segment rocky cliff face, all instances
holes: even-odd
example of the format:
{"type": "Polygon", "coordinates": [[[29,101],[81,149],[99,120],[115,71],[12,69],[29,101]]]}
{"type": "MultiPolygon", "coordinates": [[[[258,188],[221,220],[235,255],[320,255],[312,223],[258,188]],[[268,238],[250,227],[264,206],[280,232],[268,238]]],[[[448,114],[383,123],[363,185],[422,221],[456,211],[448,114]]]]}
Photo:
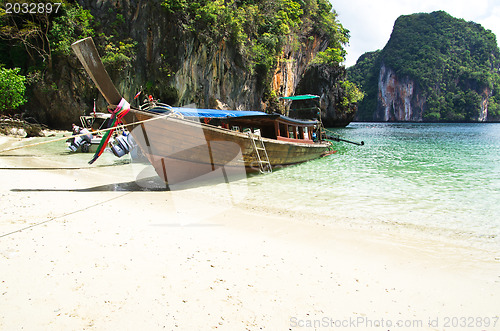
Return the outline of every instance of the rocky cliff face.
{"type": "Polygon", "coordinates": [[[374,115],[374,120],[379,121],[422,121],[424,109],[425,99],[419,93],[415,83],[410,77],[398,77],[396,73],[391,69],[382,64],[380,70],[378,86],[378,98],[377,109],[374,115]]]}
{"type": "MultiPolygon", "coordinates": [[[[342,100],[344,100],[346,92],[343,88],[341,82],[345,80],[347,75],[345,68],[341,66],[335,67],[327,65],[311,65],[307,70],[297,86],[297,94],[312,94],[320,96],[319,105],[317,101],[294,101],[290,108],[294,109],[319,107],[323,124],[327,127],[343,127],[349,124],[353,120],[356,113],[356,104],[342,105],[342,100]]],[[[315,110],[307,111],[299,110],[297,111],[291,111],[291,116],[299,118],[318,118],[315,110]]]]}
{"type": "MultiPolygon", "coordinates": [[[[373,116],[373,120],[378,121],[404,121],[419,122],[424,121],[424,112],[427,100],[420,92],[418,86],[413,79],[407,76],[403,77],[399,77],[393,70],[382,63],[379,75],[378,85],[377,108],[373,116]]],[[[473,118],[474,121],[483,122],[487,121],[488,115],[488,101],[492,94],[492,90],[488,87],[484,87],[480,96],[480,110],[477,117],[473,118]]]]}
{"type": "Polygon", "coordinates": [[[479,122],[484,122],[488,120],[488,106],[489,102],[488,102],[493,93],[493,91],[487,87],[485,87],[482,92],[481,95],[480,111],[478,119],[479,122]]]}
{"type": "MultiPolygon", "coordinates": [[[[170,19],[161,6],[161,1],[129,0],[76,0],[83,8],[89,10],[97,24],[95,42],[102,57],[106,54],[106,45],[111,42],[117,45],[129,38],[129,43],[136,43],[129,63],[120,68],[108,67],[108,72],[120,92],[125,98],[132,100],[135,94],[142,89],[163,102],[180,106],[193,104],[201,108],[223,108],[243,110],[265,110],[268,105],[264,101],[264,94],[270,89],[278,96],[293,95],[310,62],[318,52],[323,51],[328,47],[328,41],[310,31],[305,35],[292,36],[284,46],[282,54],[270,77],[271,81],[261,82],[235,46],[225,41],[203,40],[201,36],[170,19]]],[[[33,97],[29,106],[31,113],[38,113],[39,120],[57,128],[68,128],[81,114],[91,112],[94,97],[100,110],[104,110],[107,105],[72,54],[68,59],[56,63],[54,67],[33,89],[33,97]]],[[[324,85],[323,88],[325,95],[329,93],[324,85]]]]}
{"type": "Polygon", "coordinates": [[[355,66],[349,68],[350,79],[361,86],[366,94],[365,98],[359,104],[358,120],[373,121],[477,122],[498,121],[500,117],[500,75],[500,54],[495,35],[478,24],[455,18],[442,11],[430,13],[422,13],[400,16],[396,21],[388,43],[382,50],[367,53],[360,57],[355,66]]]}
{"type": "Polygon", "coordinates": [[[290,96],[295,94],[297,86],[302,79],[305,72],[314,56],[319,52],[327,48],[327,43],[316,36],[313,40],[304,39],[299,48],[292,47],[293,41],[289,39],[289,42],[285,47],[283,54],[280,59],[277,67],[273,75],[272,88],[278,96],[290,96]]]}
{"type": "MultiPolygon", "coordinates": [[[[132,70],[124,71],[116,78],[120,81],[129,79],[129,83],[118,87],[125,96],[132,96],[143,86],[149,85],[157,98],[165,102],[181,106],[194,103],[199,107],[218,107],[222,105],[229,109],[248,110],[263,110],[266,106],[262,101],[265,88],[257,79],[255,74],[248,69],[248,65],[233,45],[223,42],[203,42],[197,38],[195,34],[183,30],[181,26],[175,25],[168,21],[163,8],[155,1],[129,0],[102,0],[97,2],[88,0],[79,0],[84,8],[89,8],[96,20],[112,23],[106,13],[113,9],[122,13],[127,24],[123,31],[138,43],[136,57],[132,70]]],[[[291,38],[286,46],[272,79],[272,89],[279,95],[292,95],[308,64],[317,52],[324,50],[328,44],[316,36],[312,41],[304,37],[299,47],[293,47],[291,38]]]]}
{"type": "Polygon", "coordinates": [[[51,70],[44,73],[44,77],[36,77],[29,92],[28,97],[29,103],[23,116],[33,118],[54,128],[66,129],[70,129],[72,123],[79,124],[79,118],[83,113],[88,114],[92,111],[93,103],[93,98],[97,97],[98,91],[91,80],[81,67],[81,65],[76,58],[70,58],[66,60],[58,61],[51,70]]]}
{"type": "MultiPolygon", "coordinates": [[[[378,86],[377,109],[373,116],[373,120],[378,121],[404,121],[419,122],[424,121],[424,113],[427,99],[420,93],[418,86],[412,78],[408,77],[400,77],[390,68],[383,64],[381,65],[379,77],[378,86]]],[[[492,94],[492,90],[488,87],[484,87],[480,96],[480,109],[477,117],[473,118],[474,121],[483,122],[487,121],[488,117],[488,101],[492,94]]]]}
{"type": "Polygon", "coordinates": [[[224,43],[210,47],[198,43],[192,39],[186,41],[182,46],[183,50],[179,68],[173,75],[173,79],[170,83],[171,89],[177,96],[176,104],[183,105],[194,103],[199,107],[206,107],[211,108],[218,107],[222,104],[229,108],[241,110],[247,109],[260,109],[260,99],[258,94],[254,93],[257,83],[255,78],[247,71],[234,61],[235,56],[234,51],[224,43]]]}

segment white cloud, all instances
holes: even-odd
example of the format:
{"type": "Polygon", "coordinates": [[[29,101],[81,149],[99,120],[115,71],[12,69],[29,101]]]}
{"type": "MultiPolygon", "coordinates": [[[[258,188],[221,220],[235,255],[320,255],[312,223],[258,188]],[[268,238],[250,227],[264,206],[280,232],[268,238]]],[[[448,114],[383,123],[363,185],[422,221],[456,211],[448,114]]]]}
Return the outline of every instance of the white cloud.
{"type": "Polygon", "coordinates": [[[333,7],[339,15],[338,19],[344,27],[351,31],[350,45],[347,49],[348,53],[346,66],[352,66],[361,54],[383,48],[389,39],[395,21],[399,16],[422,12],[430,12],[438,10],[443,10],[455,17],[479,23],[497,35],[497,42],[500,37],[500,3],[496,0],[422,0],[418,1],[412,0],[331,0],[333,7]]]}
{"type": "Polygon", "coordinates": [[[497,39],[497,43],[499,43],[500,39],[500,6],[497,6],[491,10],[489,15],[487,15],[483,18],[477,21],[478,24],[479,22],[482,26],[496,34],[497,39]]]}

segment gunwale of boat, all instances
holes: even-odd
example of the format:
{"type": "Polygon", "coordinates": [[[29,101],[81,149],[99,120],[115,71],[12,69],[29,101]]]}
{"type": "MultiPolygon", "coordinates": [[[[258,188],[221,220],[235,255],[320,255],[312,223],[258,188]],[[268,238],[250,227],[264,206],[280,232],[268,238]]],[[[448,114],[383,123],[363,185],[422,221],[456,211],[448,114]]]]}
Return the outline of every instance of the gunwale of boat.
{"type": "MultiPolygon", "coordinates": [[[[233,135],[233,136],[245,139],[250,139],[247,133],[237,131],[209,124],[204,123],[200,121],[185,118],[181,118],[174,116],[157,114],[152,112],[145,111],[132,108],[131,113],[135,115],[138,121],[143,121],[147,119],[158,118],[158,120],[164,119],[182,124],[188,125],[194,127],[199,127],[225,134],[233,135]]],[[[288,141],[275,139],[266,137],[262,137],[262,140],[266,142],[285,145],[291,145],[303,147],[329,147],[330,143],[325,141],[323,142],[308,143],[304,143],[296,141],[288,141]]],[[[131,121],[132,123],[135,121],[131,121]]]]}

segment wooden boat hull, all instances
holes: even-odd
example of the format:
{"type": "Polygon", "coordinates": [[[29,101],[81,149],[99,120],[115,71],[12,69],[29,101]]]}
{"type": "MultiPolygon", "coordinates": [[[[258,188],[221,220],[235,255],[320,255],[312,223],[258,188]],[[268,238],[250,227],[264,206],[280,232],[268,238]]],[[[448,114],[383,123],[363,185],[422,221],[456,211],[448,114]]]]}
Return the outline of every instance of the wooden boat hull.
{"type": "MultiPolygon", "coordinates": [[[[243,133],[197,122],[190,120],[158,115],[154,113],[131,109],[129,113],[123,117],[123,121],[127,124],[143,122],[128,129],[161,178],[168,184],[178,183],[191,179],[197,178],[206,174],[220,172],[227,179],[228,174],[242,170],[246,172],[256,171],[259,167],[252,138],[243,133]],[[154,117],[162,117],[157,119],[149,120],[154,117]]],[[[272,167],[284,166],[308,161],[319,157],[329,149],[330,143],[326,142],[314,143],[310,140],[306,142],[296,142],[262,138],[272,167]]],[[[103,65],[92,39],[88,37],[72,44],[73,49],[89,75],[110,105],[119,105],[123,99],[112,82],[103,65]]],[[[298,136],[296,131],[292,136],[298,136]]],[[[294,138],[287,135],[287,139],[294,138]]]]}
{"type": "MultiPolygon", "coordinates": [[[[157,116],[157,119],[142,123],[131,130],[131,134],[158,174],[164,181],[173,184],[199,177],[219,169],[224,172],[224,176],[242,171],[249,172],[259,171],[259,164],[253,145],[252,140],[248,134],[209,125],[191,120],[159,115],[133,109],[123,120],[130,123],[147,120],[157,116]]],[[[305,162],[319,157],[329,150],[330,143],[326,142],[310,144],[306,143],[294,143],[264,138],[263,139],[272,168],[305,162]]]]}

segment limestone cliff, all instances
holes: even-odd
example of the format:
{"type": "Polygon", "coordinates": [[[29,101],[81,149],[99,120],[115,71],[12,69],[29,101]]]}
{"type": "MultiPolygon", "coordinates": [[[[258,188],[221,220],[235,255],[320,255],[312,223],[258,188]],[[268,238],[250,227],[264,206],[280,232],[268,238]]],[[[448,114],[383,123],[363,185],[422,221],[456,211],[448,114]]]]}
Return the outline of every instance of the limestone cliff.
{"type": "Polygon", "coordinates": [[[391,69],[382,64],[380,70],[378,86],[378,102],[377,109],[374,115],[374,120],[381,121],[422,121],[424,108],[425,99],[420,95],[415,81],[408,77],[400,77],[391,69]]]}
{"type": "MultiPolygon", "coordinates": [[[[120,26],[122,35],[129,35],[137,44],[133,68],[121,72],[116,78],[121,92],[126,96],[134,96],[142,87],[162,101],[180,106],[194,103],[199,107],[213,107],[222,104],[231,109],[248,110],[264,110],[263,97],[265,87],[259,81],[254,72],[248,69],[248,64],[235,47],[224,40],[216,42],[206,42],[181,26],[173,24],[158,1],[128,0],[104,0],[100,1],[80,0],[83,6],[90,9],[91,13],[97,20],[111,24],[108,13],[112,9],[122,13],[126,24],[120,26]],[[123,79],[127,82],[120,84],[123,79]]],[[[297,48],[292,45],[292,40],[284,46],[284,50],[272,78],[272,89],[279,95],[289,95],[293,93],[307,65],[317,52],[324,50],[329,44],[317,35],[310,41],[307,35],[301,38],[305,41],[297,48]]]]}
{"type": "Polygon", "coordinates": [[[37,122],[46,124],[53,128],[66,129],[70,129],[72,123],[79,123],[79,115],[88,114],[92,111],[93,103],[93,99],[97,97],[99,92],[90,79],[82,69],[81,65],[76,58],[68,58],[56,62],[51,70],[44,73],[43,77],[33,77],[31,87],[27,92],[28,103],[25,108],[24,118],[34,118],[37,122]]]}
{"type": "Polygon", "coordinates": [[[355,66],[349,68],[349,78],[361,86],[366,94],[365,98],[359,105],[357,120],[373,121],[477,122],[500,120],[500,54],[495,35],[478,24],[454,18],[442,11],[426,14],[422,13],[402,16],[397,19],[389,41],[383,50],[367,53],[360,57],[355,66]]]}
{"type": "Polygon", "coordinates": [[[306,39],[304,41],[299,48],[294,49],[291,39],[285,47],[283,54],[280,58],[276,69],[273,76],[272,85],[272,90],[281,96],[290,96],[295,94],[297,86],[303,79],[303,75],[313,59],[318,52],[326,49],[327,45],[326,40],[322,39],[315,35],[312,40],[306,39]]]}
{"type": "Polygon", "coordinates": [[[309,67],[300,81],[297,87],[297,94],[311,94],[320,96],[319,102],[314,100],[306,101],[294,101],[291,106],[291,113],[292,117],[303,118],[317,118],[315,107],[319,107],[322,121],[326,127],[343,127],[349,124],[353,120],[356,113],[357,104],[351,104],[343,105],[342,101],[346,99],[347,92],[341,83],[346,80],[347,74],[345,68],[341,66],[334,67],[327,65],[318,65],[316,64],[309,67]],[[312,108],[308,111],[302,110],[292,111],[295,109],[300,109],[303,108],[312,108]]]}
{"type": "MultiPolygon", "coordinates": [[[[121,94],[136,106],[149,94],[166,103],[178,106],[193,104],[201,108],[225,108],[243,110],[268,110],[277,104],[278,97],[293,95],[315,56],[330,47],[340,47],[347,41],[337,41],[346,32],[335,19],[336,15],[329,3],[322,0],[302,2],[294,2],[292,7],[287,1],[276,0],[248,5],[244,2],[232,1],[223,2],[228,10],[222,12],[223,22],[219,22],[221,31],[217,31],[215,24],[203,25],[196,14],[190,16],[178,8],[194,11],[192,3],[183,1],[137,0],[76,0],[79,6],[91,14],[94,41],[112,79],[121,94]],[[134,96],[142,89],[143,93],[139,100],[132,101],[134,96]],[[263,35],[263,39],[258,41],[251,39],[263,35]],[[166,2],[172,7],[165,8],[166,2]],[[269,29],[262,32],[258,29],[269,29]]],[[[65,56],[54,56],[49,67],[33,81],[26,108],[30,116],[57,128],[68,128],[81,114],[90,112],[95,98],[100,111],[107,105],[72,54],[65,56]]],[[[324,95],[335,93],[336,86],[322,85],[324,95]]],[[[207,1],[197,1],[196,5],[209,6],[207,1]]],[[[208,15],[202,23],[210,22],[213,17],[208,15]]],[[[210,10],[218,11],[217,6],[211,6],[210,10]]],[[[302,93],[314,93],[310,91],[302,89],[302,93]]]]}

